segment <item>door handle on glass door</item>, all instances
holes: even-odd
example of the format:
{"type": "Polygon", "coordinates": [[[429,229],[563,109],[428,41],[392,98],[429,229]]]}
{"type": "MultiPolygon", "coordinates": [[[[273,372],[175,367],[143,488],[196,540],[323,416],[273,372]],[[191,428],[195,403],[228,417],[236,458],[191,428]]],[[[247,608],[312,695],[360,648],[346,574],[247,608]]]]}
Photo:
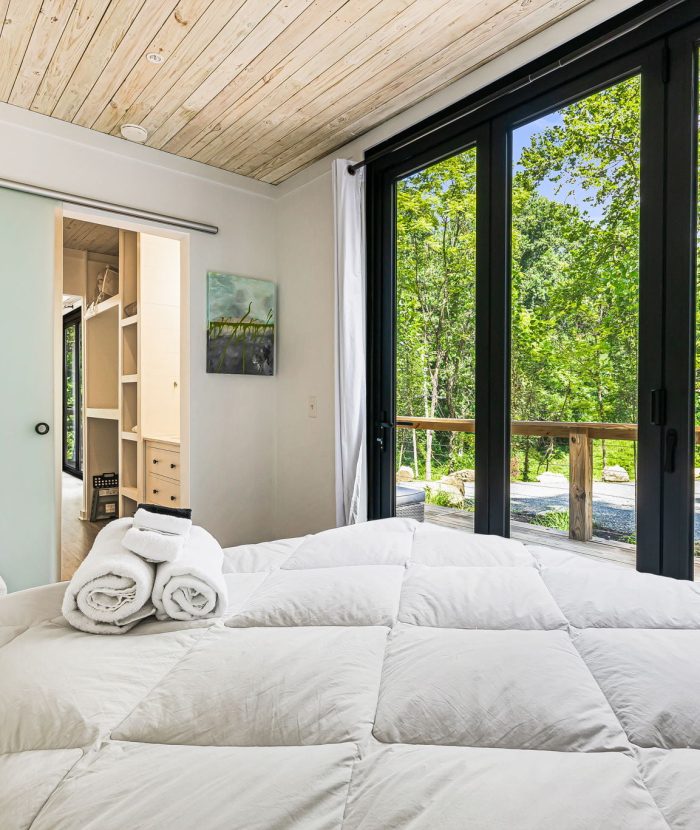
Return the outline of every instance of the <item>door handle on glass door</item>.
{"type": "Polygon", "coordinates": [[[377,436],[376,440],[380,447],[380,450],[384,451],[386,447],[385,446],[385,441],[384,432],[385,430],[393,428],[393,424],[386,421],[382,421],[377,423],[378,436],[377,436]]]}
{"type": "Polygon", "coordinates": [[[38,422],[35,426],[35,432],[40,435],[45,435],[49,433],[50,427],[48,423],[44,422],[38,422]]]}

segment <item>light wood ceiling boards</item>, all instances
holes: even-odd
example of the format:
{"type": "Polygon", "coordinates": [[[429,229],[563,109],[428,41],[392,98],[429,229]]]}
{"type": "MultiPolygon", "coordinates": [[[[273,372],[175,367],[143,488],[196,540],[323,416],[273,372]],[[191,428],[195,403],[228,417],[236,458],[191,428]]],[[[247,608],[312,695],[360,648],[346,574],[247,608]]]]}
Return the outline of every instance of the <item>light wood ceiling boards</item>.
{"type": "Polygon", "coordinates": [[[116,228],[75,219],[63,219],[63,247],[77,250],[88,251],[118,256],[119,250],[119,232],[116,228]]]}
{"type": "Polygon", "coordinates": [[[314,161],[421,100],[592,0],[0,0],[0,100],[116,136],[123,123],[141,123],[149,132],[149,146],[271,183],[281,182],[314,161]],[[148,61],[149,52],[162,57],[161,64],[148,61]]]}

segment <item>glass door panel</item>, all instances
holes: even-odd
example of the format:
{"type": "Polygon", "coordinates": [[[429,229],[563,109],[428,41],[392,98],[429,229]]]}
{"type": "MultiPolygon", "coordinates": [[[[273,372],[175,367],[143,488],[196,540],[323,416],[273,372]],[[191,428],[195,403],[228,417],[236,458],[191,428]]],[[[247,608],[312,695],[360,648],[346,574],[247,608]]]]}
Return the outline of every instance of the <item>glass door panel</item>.
{"type": "Polygon", "coordinates": [[[475,432],[476,239],[476,200],[477,152],[475,146],[403,178],[396,183],[396,348],[395,361],[396,429],[395,463],[396,513],[470,531],[474,530],[475,432]]]}
{"type": "Polygon", "coordinates": [[[696,131],[696,170],[692,172],[696,179],[696,203],[695,218],[696,236],[695,271],[695,402],[694,457],[694,473],[693,524],[694,529],[693,538],[693,573],[695,581],[700,581],[700,323],[700,212],[697,205],[698,193],[700,193],[700,165],[698,161],[700,157],[700,122],[697,117],[700,112],[700,50],[696,49],[695,75],[697,79],[696,88],[696,123],[698,127],[696,131]]]}
{"type": "Polygon", "coordinates": [[[64,314],[63,323],[63,470],[78,477],[82,477],[82,445],[81,434],[82,412],[82,357],[81,334],[81,309],[64,314]]]}
{"type": "Polygon", "coordinates": [[[59,324],[57,298],[54,288],[56,266],[55,247],[57,202],[0,188],[0,248],[2,252],[3,300],[7,309],[0,332],[0,349],[5,358],[3,370],[3,405],[0,409],[0,447],[3,475],[0,481],[0,538],[0,571],[11,592],[56,580],[58,559],[57,533],[59,505],[57,497],[59,425],[54,422],[56,380],[55,327],[59,324]]]}
{"type": "Polygon", "coordinates": [[[641,79],[637,75],[517,128],[512,133],[511,431],[510,476],[511,535],[533,543],[547,544],[605,558],[635,564],[636,525],[641,107],[641,79]]]}

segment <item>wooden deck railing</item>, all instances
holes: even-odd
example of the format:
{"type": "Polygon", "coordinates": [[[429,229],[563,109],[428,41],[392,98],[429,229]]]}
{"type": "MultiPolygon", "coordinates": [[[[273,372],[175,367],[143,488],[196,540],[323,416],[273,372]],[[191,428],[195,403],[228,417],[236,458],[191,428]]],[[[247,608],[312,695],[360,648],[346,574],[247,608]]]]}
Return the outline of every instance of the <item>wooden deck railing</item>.
{"type": "MultiPolygon", "coordinates": [[[[636,424],[536,421],[512,421],[511,426],[511,435],[560,438],[568,439],[569,445],[569,537],[576,540],[587,541],[593,537],[592,503],[593,499],[593,475],[592,440],[599,439],[634,441],[638,438],[636,424]]],[[[475,419],[421,418],[408,416],[397,416],[396,427],[408,429],[475,433],[475,419]]],[[[696,443],[700,442],[700,430],[696,430],[696,443]]]]}

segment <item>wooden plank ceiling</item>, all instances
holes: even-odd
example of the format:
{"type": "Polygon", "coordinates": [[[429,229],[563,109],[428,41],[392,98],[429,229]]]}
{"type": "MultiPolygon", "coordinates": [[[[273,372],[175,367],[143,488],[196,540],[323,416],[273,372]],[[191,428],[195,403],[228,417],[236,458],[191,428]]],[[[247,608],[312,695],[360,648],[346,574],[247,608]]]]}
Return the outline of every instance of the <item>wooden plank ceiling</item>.
{"type": "Polygon", "coordinates": [[[75,219],[67,219],[63,219],[63,247],[72,249],[113,255],[117,256],[119,252],[119,232],[116,228],[75,219]]]}
{"type": "Polygon", "coordinates": [[[584,5],[591,0],[0,0],[0,100],[116,136],[123,123],[138,123],[149,131],[148,146],[275,184],[584,5]],[[162,57],[160,64],[148,61],[149,52],[162,57]]]}

